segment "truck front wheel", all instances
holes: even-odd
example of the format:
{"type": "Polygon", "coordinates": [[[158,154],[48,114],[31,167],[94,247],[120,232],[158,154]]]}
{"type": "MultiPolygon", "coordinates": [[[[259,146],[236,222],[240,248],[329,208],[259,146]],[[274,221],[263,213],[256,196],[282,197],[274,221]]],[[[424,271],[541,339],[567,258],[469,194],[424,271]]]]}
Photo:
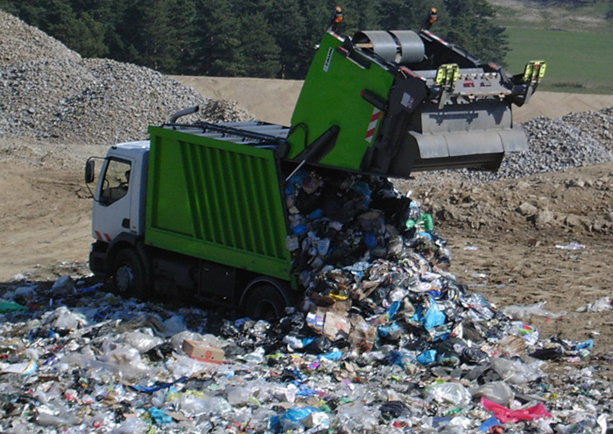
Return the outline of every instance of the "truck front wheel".
{"type": "Polygon", "coordinates": [[[120,295],[128,297],[133,296],[138,297],[142,297],[145,292],[146,278],[143,264],[137,252],[131,248],[124,248],[118,252],[113,263],[113,285],[115,289],[120,295]]]}
{"type": "Polygon", "coordinates": [[[267,283],[258,285],[251,290],[245,300],[243,307],[248,317],[255,319],[259,319],[270,320],[278,318],[284,315],[287,304],[285,299],[278,289],[273,285],[267,283]]]}

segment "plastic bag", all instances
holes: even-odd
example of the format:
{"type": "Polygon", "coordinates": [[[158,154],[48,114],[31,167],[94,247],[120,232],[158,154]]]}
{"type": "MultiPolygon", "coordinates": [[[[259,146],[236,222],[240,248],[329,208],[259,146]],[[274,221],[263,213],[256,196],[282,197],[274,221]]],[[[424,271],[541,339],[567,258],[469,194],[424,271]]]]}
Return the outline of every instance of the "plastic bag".
{"type": "Polygon", "coordinates": [[[378,409],[374,409],[367,407],[358,401],[359,402],[350,403],[345,405],[341,405],[336,409],[337,417],[341,427],[349,432],[373,432],[377,429],[379,422],[379,413],[378,409]]]}
{"type": "Polygon", "coordinates": [[[187,326],[185,322],[185,318],[180,315],[173,315],[173,316],[164,321],[163,324],[169,334],[173,335],[187,330],[187,326]]]}
{"type": "Polygon", "coordinates": [[[321,410],[310,406],[305,406],[307,407],[291,408],[280,416],[274,416],[270,422],[270,427],[273,431],[278,433],[285,432],[295,429],[301,429],[302,421],[315,412],[321,412],[321,410]]]}
{"type": "Polygon", "coordinates": [[[531,317],[532,315],[541,316],[551,319],[558,319],[565,315],[566,315],[566,311],[562,311],[555,313],[543,309],[543,307],[546,303],[546,301],[542,301],[528,306],[520,305],[516,305],[505,307],[502,311],[505,315],[509,316],[514,319],[521,320],[531,317]]]}
{"type": "Polygon", "coordinates": [[[87,325],[87,321],[83,315],[71,312],[67,307],[61,306],[54,310],[55,311],[45,313],[41,319],[43,324],[49,324],[53,329],[60,330],[75,330],[84,326],[87,325]]]}
{"type": "Polygon", "coordinates": [[[147,374],[148,368],[141,358],[139,351],[135,348],[131,347],[120,347],[110,351],[102,356],[100,359],[104,367],[112,371],[121,375],[125,379],[132,380],[147,374]]]}
{"type": "Polygon", "coordinates": [[[425,329],[429,331],[437,326],[445,324],[447,319],[445,313],[441,311],[436,302],[433,298],[430,298],[430,306],[424,314],[422,306],[420,306],[417,311],[415,315],[410,319],[413,321],[417,321],[423,324],[425,329]]]}
{"type": "Polygon", "coordinates": [[[175,351],[183,353],[182,347],[184,342],[186,340],[202,341],[203,337],[201,334],[185,330],[175,334],[170,338],[170,342],[175,351]]]}
{"type": "Polygon", "coordinates": [[[578,312],[600,312],[613,309],[613,297],[607,296],[601,298],[594,302],[588,304],[577,309],[578,312]]]}
{"type": "Polygon", "coordinates": [[[15,302],[9,301],[0,301],[0,314],[4,314],[19,311],[24,311],[29,309],[27,307],[15,302]]]}
{"type": "Polygon", "coordinates": [[[508,408],[494,402],[485,397],[481,397],[481,403],[485,409],[494,412],[496,418],[503,423],[510,422],[514,423],[525,420],[531,421],[536,419],[549,418],[553,417],[544,407],[543,403],[539,403],[531,407],[514,410],[508,408]]]}
{"type": "Polygon", "coordinates": [[[503,357],[492,359],[492,366],[495,372],[505,381],[511,384],[524,384],[541,378],[544,374],[540,368],[543,363],[542,361],[537,361],[528,364],[524,363],[520,360],[510,360],[503,357]]]}
{"type": "Polygon", "coordinates": [[[575,241],[573,241],[568,244],[564,245],[557,244],[555,247],[560,249],[567,250],[579,250],[587,248],[588,246],[584,244],[579,243],[575,241]]]}
{"type": "Polygon", "coordinates": [[[145,333],[137,331],[129,332],[124,335],[124,339],[127,344],[137,349],[141,354],[145,353],[164,342],[161,338],[145,333]]]}
{"type": "Polygon", "coordinates": [[[501,405],[511,405],[515,398],[515,394],[509,385],[503,382],[490,382],[470,390],[473,398],[478,398],[485,397],[490,400],[501,405]]]}
{"type": "Polygon", "coordinates": [[[162,410],[156,407],[151,407],[148,411],[153,421],[158,425],[163,425],[168,424],[173,422],[173,421],[172,417],[167,414],[162,410]]]}
{"type": "Polygon", "coordinates": [[[469,405],[472,398],[470,393],[464,386],[459,383],[438,383],[427,388],[426,393],[427,400],[430,401],[434,400],[439,403],[447,402],[459,408],[463,408],[469,405]]]}
{"type": "Polygon", "coordinates": [[[136,417],[129,417],[117,427],[113,431],[114,433],[121,434],[143,434],[149,431],[151,427],[149,423],[140,418],[136,417]]]}

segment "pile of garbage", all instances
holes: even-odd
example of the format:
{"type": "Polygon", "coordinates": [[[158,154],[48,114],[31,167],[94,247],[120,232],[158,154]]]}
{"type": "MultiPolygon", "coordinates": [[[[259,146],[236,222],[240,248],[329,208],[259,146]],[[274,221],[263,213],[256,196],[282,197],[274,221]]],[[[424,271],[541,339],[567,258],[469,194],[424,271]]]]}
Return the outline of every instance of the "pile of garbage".
{"type": "MultiPolygon", "coordinates": [[[[0,371],[2,386],[0,431],[9,432],[239,432],[607,432],[613,388],[610,383],[593,378],[593,368],[574,369],[571,362],[579,362],[589,356],[593,341],[575,342],[554,338],[543,342],[537,329],[524,322],[524,314],[536,307],[516,306],[500,310],[478,293],[472,293],[447,270],[451,258],[444,239],[434,231],[433,218],[414,201],[396,191],[387,180],[354,175],[297,172],[287,185],[287,208],[292,222],[288,245],[294,256],[294,272],[306,290],[302,306],[289,309],[284,317],[274,321],[245,318],[231,311],[120,298],[92,278],[63,276],[51,286],[19,279],[3,287],[1,304],[0,371]],[[551,360],[571,363],[559,379],[546,375],[543,365],[551,360]]],[[[539,314],[554,318],[564,313],[551,313],[538,306],[539,314]]]]}
{"type": "MultiPolygon", "coordinates": [[[[287,247],[293,254],[293,270],[302,286],[306,291],[302,311],[307,312],[306,322],[313,331],[334,340],[339,337],[348,339],[350,343],[368,351],[372,349],[377,336],[377,328],[387,327],[385,339],[394,342],[411,334],[409,326],[402,328],[395,315],[404,316],[407,321],[418,315],[428,318],[428,330],[440,325],[440,320],[454,313],[438,310],[436,300],[454,305],[463,290],[453,275],[446,271],[452,258],[444,239],[435,232],[432,215],[422,212],[419,203],[402,194],[385,178],[335,172],[323,176],[319,173],[302,170],[290,178],[285,191],[292,235],[288,236],[287,247]]],[[[285,339],[294,339],[290,333],[285,339]]]]}
{"type": "Polygon", "coordinates": [[[415,302],[416,294],[409,297],[417,312],[413,314],[388,296],[389,308],[382,314],[360,320],[355,327],[364,333],[361,339],[345,329],[344,314],[338,312],[338,321],[329,325],[331,310],[326,314],[322,334],[314,333],[303,312],[294,311],[277,322],[232,317],[214,310],[122,299],[106,291],[102,284],[66,276],[49,286],[22,281],[7,286],[3,294],[0,344],[2,387],[0,431],[5,432],[110,432],[123,433],[168,432],[392,432],[605,432],[611,410],[611,384],[593,379],[590,369],[567,369],[564,377],[552,382],[542,369],[546,359],[576,360],[589,354],[590,342],[539,342],[538,330],[504,315],[478,294],[457,293],[455,303],[447,296],[428,294],[426,302],[415,302]]]}

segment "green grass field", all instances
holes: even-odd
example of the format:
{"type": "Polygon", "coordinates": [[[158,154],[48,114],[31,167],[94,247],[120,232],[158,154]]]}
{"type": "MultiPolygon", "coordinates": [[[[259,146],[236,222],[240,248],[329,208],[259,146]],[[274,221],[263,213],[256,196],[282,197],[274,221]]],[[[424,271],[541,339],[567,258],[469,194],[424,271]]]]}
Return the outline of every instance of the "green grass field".
{"type": "Polygon", "coordinates": [[[488,0],[497,10],[497,25],[505,27],[509,40],[509,51],[506,58],[507,70],[513,74],[521,72],[529,60],[544,60],[548,63],[546,76],[539,88],[543,90],[565,92],[605,94],[613,94],[613,19],[606,18],[613,8],[613,4],[608,0],[558,1],[496,0],[488,0]]]}
{"type": "Polygon", "coordinates": [[[585,93],[613,94],[613,33],[567,31],[520,28],[507,28],[510,50],[507,56],[508,71],[513,74],[521,72],[526,62],[530,60],[545,60],[547,64],[546,76],[540,87],[542,90],[585,93]]]}

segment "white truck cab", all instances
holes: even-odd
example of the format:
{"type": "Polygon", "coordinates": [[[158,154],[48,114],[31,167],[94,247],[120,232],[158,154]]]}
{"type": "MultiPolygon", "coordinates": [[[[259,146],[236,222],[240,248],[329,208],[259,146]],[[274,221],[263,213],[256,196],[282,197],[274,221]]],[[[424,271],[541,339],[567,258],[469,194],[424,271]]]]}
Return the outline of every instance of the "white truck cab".
{"type": "Polygon", "coordinates": [[[111,147],[108,152],[100,172],[100,178],[95,190],[92,220],[92,236],[96,239],[110,244],[120,233],[127,232],[136,236],[144,234],[147,169],[148,164],[149,142],[142,141],[119,144],[111,147]]]}
{"type": "MultiPolygon", "coordinates": [[[[145,231],[145,220],[149,147],[148,141],[122,143],[112,146],[103,161],[98,181],[93,194],[94,201],[92,212],[92,235],[96,242],[92,244],[90,255],[90,269],[101,275],[114,275],[118,289],[133,287],[136,268],[144,266],[136,254],[124,252],[135,252],[142,248],[145,231]],[[122,265],[118,261],[127,265],[122,265]]],[[[94,182],[95,159],[91,158],[86,166],[86,182],[94,182]]],[[[139,282],[141,287],[145,282],[139,282]]]]}

